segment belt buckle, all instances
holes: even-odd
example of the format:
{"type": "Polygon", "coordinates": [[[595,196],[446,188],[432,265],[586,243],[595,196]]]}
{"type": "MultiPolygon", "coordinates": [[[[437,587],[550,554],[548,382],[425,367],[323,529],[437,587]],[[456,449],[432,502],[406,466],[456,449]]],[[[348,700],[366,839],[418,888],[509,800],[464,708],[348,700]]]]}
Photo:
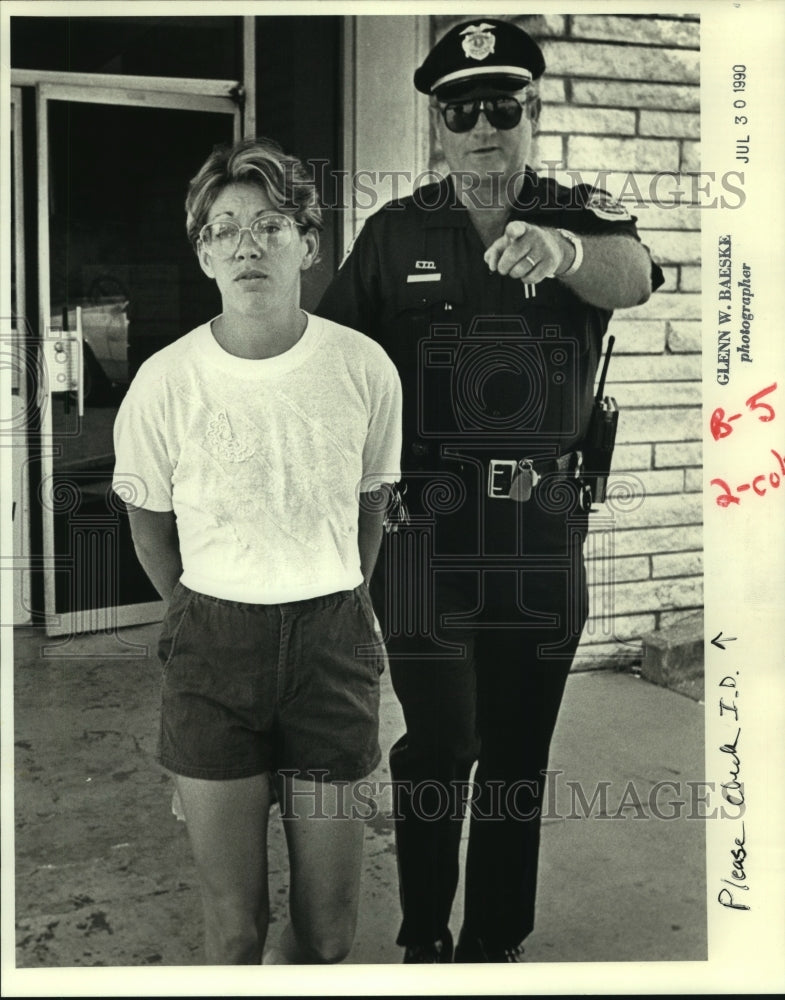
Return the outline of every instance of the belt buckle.
{"type": "Polygon", "coordinates": [[[488,497],[505,499],[509,498],[513,479],[519,463],[515,460],[501,460],[491,459],[489,462],[488,497]]]}
{"type": "Polygon", "coordinates": [[[517,502],[526,502],[530,499],[532,491],[539,481],[540,477],[533,467],[532,459],[514,460],[492,460],[489,463],[488,495],[493,498],[500,498],[511,499],[517,502]]]}

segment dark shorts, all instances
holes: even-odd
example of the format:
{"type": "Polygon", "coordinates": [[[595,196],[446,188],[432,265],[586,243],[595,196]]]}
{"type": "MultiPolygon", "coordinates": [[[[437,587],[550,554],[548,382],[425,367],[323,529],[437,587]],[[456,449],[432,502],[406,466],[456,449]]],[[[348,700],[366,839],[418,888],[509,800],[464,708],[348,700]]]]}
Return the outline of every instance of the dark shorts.
{"type": "Polygon", "coordinates": [[[257,605],[223,600],[201,594],[177,584],[164,620],[158,651],[163,665],[161,722],[157,760],[171,772],[188,777],[225,780],[284,770],[308,781],[358,780],[379,764],[378,724],[380,675],[384,668],[384,650],[367,587],[279,605],[257,605]]]}

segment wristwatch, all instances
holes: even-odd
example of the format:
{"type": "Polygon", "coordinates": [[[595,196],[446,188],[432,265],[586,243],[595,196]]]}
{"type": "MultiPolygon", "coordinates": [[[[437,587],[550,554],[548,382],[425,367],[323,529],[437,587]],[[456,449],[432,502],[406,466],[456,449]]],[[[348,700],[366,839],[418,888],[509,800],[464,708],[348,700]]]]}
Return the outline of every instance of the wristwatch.
{"type": "Polygon", "coordinates": [[[564,229],[557,230],[573,247],[575,256],[570,266],[567,270],[557,274],[556,277],[565,277],[574,274],[580,267],[583,261],[583,245],[581,240],[576,234],[564,229]]]}

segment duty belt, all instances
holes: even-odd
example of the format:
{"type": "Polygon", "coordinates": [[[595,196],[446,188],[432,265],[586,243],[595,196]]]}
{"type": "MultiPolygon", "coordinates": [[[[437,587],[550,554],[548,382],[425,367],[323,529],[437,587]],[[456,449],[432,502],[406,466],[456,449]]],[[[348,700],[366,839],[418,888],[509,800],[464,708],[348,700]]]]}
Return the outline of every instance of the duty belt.
{"type": "Polygon", "coordinates": [[[511,499],[517,502],[526,502],[531,498],[532,492],[543,476],[555,472],[568,473],[572,472],[575,479],[580,476],[582,465],[582,452],[573,451],[554,459],[537,460],[528,458],[518,459],[490,459],[488,465],[488,497],[495,499],[511,499]]]}

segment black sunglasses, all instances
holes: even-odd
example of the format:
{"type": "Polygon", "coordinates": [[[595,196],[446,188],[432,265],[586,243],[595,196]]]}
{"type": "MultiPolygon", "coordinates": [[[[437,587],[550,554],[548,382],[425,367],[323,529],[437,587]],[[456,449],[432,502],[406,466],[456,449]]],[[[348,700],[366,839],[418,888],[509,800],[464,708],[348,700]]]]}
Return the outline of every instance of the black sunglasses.
{"type": "Polygon", "coordinates": [[[523,106],[516,98],[509,96],[499,96],[488,98],[451,102],[439,108],[448,129],[455,133],[464,133],[474,128],[479,118],[480,110],[483,110],[490,125],[496,129],[509,130],[518,125],[523,114],[523,106]]]}

